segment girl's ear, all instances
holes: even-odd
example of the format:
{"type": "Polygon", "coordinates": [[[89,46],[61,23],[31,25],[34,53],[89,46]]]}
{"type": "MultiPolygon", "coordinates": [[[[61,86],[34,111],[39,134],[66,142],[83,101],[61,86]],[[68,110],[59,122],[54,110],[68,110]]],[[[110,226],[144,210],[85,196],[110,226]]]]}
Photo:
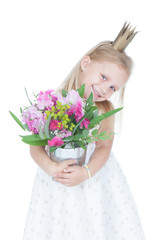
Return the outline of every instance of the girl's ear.
{"type": "Polygon", "coordinates": [[[82,71],[85,70],[86,67],[90,64],[91,60],[89,56],[85,56],[85,58],[84,56],[81,62],[81,67],[82,71]]]}

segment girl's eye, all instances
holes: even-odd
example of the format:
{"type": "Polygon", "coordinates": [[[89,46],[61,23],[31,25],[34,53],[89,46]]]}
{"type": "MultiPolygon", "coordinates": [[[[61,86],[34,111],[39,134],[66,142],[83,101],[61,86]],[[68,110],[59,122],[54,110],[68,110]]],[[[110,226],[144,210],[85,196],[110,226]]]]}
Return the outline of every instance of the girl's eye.
{"type": "Polygon", "coordinates": [[[113,88],[113,91],[115,91],[115,89],[112,85],[111,88],[113,88]]]}
{"type": "Polygon", "coordinates": [[[107,78],[105,76],[101,74],[101,75],[104,80],[104,77],[107,81],[107,78]]]}

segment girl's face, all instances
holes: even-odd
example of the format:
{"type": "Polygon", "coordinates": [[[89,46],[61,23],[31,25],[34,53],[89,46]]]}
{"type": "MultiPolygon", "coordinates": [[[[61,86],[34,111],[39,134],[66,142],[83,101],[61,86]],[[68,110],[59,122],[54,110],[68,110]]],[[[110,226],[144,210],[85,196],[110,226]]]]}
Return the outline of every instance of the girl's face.
{"type": "Polygon", "coordinates": [[[92,91],[93,95],[93,102],[100,102],[109,99],[114,92],[117,91],[126,84],[129,77],[129,76],[125,69],[114,63],[103,61],[99,62],[93,61],[92,62],[89,56],[86,56],[82,59],[81,64],[81,68],[84,70],[80,72],[79,77],[80,82],[81,80],[81,85],[85,83],[85,90],[84,95],[83,97],[87,99],[92,91]]]}

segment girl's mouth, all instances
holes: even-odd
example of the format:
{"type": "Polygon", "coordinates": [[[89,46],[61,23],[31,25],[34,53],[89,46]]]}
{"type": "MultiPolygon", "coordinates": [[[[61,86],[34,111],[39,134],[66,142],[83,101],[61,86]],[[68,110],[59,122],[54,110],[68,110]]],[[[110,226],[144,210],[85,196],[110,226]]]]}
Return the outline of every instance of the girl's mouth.
{"type": "Polygon", "coordinates": [[[94,87],[92,84],[93,93],[94,92],[97,97],[101,97],[94,87]]]}

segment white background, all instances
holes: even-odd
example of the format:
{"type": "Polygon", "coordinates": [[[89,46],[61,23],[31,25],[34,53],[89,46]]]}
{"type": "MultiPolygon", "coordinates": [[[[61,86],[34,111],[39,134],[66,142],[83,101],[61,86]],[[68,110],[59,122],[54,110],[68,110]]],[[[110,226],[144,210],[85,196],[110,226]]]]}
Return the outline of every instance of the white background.
{"type": "Polygon", "coordinates": [[[32,187],[37,166],[29,154],[29,146],[21,142],[19,135],[25,134],[9,115],[9,110],[20,116],[19,107],[29,104],[25,94],[24,87],[26,87],[30,96],[33,90],[36,94],[41,90],[54,89],[59,85],[84,53],[96,44],[104,40],[114,40],[126,20],[140,31],[126,50],[127,54],[131,56],[135,63],[133,72],[126,89],[123,119],[123,129],[120,137],[116,137],[113,148],[121,167],[127,178],[135,200],[147,240],[160,238],[159,228],[160,204],[159,184],[160,180],[160,156],[159,137],[160,131],[159,100],[160,78],[159,74],[160,36],[160,22],[158,1],[122,1],[105,1],[101,0],[95,1],[70,1],[29,1],[13,1],[3,0],[0,4],[0,51],[1,113],[1,151],[0,184],[1,195],[0,214],[1,225],[0,239],[12,239],[21,240],[30,200],[32,187]]]}

